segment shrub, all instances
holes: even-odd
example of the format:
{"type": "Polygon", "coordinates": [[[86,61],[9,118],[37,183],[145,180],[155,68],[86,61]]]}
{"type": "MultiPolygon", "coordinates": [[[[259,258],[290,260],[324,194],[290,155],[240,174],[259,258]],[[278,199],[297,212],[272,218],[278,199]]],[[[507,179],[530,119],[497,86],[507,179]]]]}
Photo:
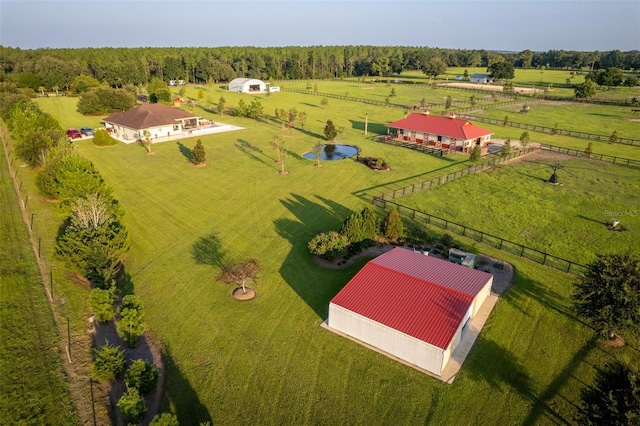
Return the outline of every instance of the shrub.
{"type": "Polygon", "coordinates": [[[117,144],[117,140],[111,137],[107,131],[103,129],[99,129],[95,131],[93,141],[95,145],[100,146],[109,146],[117,144]]]}
{"type": "Polygon", "coordinates": [[[124,308],[121,307],[120,312],[120,317],[116,324],[116,328],[119,335],[122,339],[126,341],[130,348],[136,347],[138,343],[138,339],[144,332],[146,328],[142,319],[142,311],[138,309],[126,307],[124,308]]]}
{"type": "Polygon", "coordinates": [[[96,288],[91,291],[89,298],[89,304],[97,321],[102,322],[110,321],[114,317],[115,313],[114,303],[115,299],[114,289],[113,287],[109,289],[104,289],[96,288]]]}
{"type": "Polygon", "coordinates": [[[152,364],[141,359],[137,359],[131,364],[125,374],[125,383],[128,389],[136,389],[142,394],[146,394],[154,390],[157,384],[159,376],[159,373],[156,367],[152,364]]]}
{"type": "Polygon", "coordinates": [[[388,211],[383,223],[383,233],[385,237],[394,242],[403,234],[403,224],[398,211],[395,207],[388,211]]]}
{"type": "Polygon", "coordinates": [[[115,380],[126,369],[126,362],[124,357],[124,353],[120,348],[107,344],[101,348],[94,351],[95,357],[93,369],[91,373],[92,377],[103,382],[110,382],[115,380]]]}
{"type": "Polygon", "coordinates": [[[150,423],[150,426],[180,426],[179,422],[175,414],[167,413],[162,413],[154,416],[150,423]]]}
{"type": "Polygon", "coordinates": [[[142,420],[146,410],[144,399],[140,396],[139,392],[135,389],[128,388],[118,401],[117,406],[124,418],[130,423],[137,424],[142,420]]]}
{"type": "Polygon", "coordinates": [[[331,260],[344,254],[350,242],[346,236],[332,230],[331,232],[318,234],[308,243],[308,247],[311,253],[322,257],[331,260]]]}

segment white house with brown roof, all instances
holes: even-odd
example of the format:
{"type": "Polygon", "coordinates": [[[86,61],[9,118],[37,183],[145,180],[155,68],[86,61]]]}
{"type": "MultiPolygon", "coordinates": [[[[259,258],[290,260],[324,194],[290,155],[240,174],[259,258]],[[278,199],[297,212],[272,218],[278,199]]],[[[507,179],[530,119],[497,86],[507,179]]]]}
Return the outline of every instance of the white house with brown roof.
{"type": "Polygon", "coordinates": [[[145,130],[149,131],[152,140],[167,137],[182,135],[190,131],[199,127],[200,121],[200,117],[182,110],[162,104],[156,103],[154,104],[143,104],[127,111],[115,113],[111,115],[103,120],[105,126],[116,138],[128,143],[132,143],[143,139],[145,130]]]}
{"type": "Polygon", "coordinates": [[[457,346],[464,337],[467,325],[478,313],[490,294],[494,275],[398,247],[367,263],[330,302],[327,323],[328,328],[436,376],[441,375],[457,346]]]}
{"type": "Polygon", "coordinates": [[[404,141],[417,143],[439,148],[465,152],[470,152],[476,144],[482,149],[486,149],[493,132],[476,125],[466,120],[458,118],[453,114],[448,117],[429,114],[427,110],[425,113],[412,113],[403,119],[385,125],[390,129],[395,129],[394,134],[396,138],[404,141]]]}

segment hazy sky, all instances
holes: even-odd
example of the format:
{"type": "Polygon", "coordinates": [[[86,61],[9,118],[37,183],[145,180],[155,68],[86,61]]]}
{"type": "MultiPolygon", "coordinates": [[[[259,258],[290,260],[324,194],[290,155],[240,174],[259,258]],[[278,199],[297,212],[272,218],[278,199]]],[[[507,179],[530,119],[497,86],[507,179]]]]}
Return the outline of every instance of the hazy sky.
{"type": "Polygon", "coordinates": [[[45,1],[0,0],[0,45],[25,49],[41,48],[113,47],[252,46],[370,45],[424,46],[449,48],[521,51],[527,49],[542,51],[553,49],[596,51],[640,49],[640,1],[546,1],[528,0],[476,1],[441,0],[401,1],[379,0],[333,1],[306,0],[286,1],[172,1],[143,0],[133,1],[45,1]]]}

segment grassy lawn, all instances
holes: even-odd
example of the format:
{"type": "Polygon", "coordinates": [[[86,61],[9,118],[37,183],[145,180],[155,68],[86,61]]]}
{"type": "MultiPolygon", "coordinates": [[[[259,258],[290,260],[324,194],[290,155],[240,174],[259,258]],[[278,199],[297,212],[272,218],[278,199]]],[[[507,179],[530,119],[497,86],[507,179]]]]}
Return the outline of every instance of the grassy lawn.
{"type": "Polygon", "coordinates": [[[518,160],[486,173],[456,181],[441,187],[400,199],[399,203],[443,217],[569,260],[584,264],[593,260],[597,253],[605,253],[619,248],[640,251],[640,200],[637,196],[640,191],[640,183],[637,170],[618,166],[603,166],[598,162],[574,159],[562,162],[566,170],[558,170],[558,176],[563,186],[554,186],[546,183],[553,170],[543,164],[552,164],[553,159],[530,160],[525,157],[522,161],[518,160]],[[610,232],[605,225],[611,218],[618,218],[628,230],[624,232],[610,232]]]}
{"type": "MultiPolygon", "coordinates": [[[[474,349],[453,384],[449,386],[318,327],[327,316],[328,302],[363,265],[365,258],[343,270],[326,270],[314,264],[306,245],[316,233],[338,228],[349,214],[370,203],[372,195],[427,177],[466,168],[465,157],[442,159],[375,142],[363,136],[364,118],[368,113],[370,132],[386,133],[385,123],[402,117],[398,110],[330,99],[327,106],[320,105],[320,97],[283,92],[259,98],[268,116],[277,108],[296,108],[309,114],[305,131],[284,131],[288,174],[280,177],[270,141],[280,130],[278,124],[229,116],[220,117],[209,111],[223,94],[229,107],[251,97],[204,86],[187,88],[187,96],[195,99],[202,89],[206,100],[193,111],[214,120],[246,127],[241,131],[203,136],[208,166],[192,168],[182,152],[195,146],[196,138],[153,145],[154,155],[145,155],[144,147],[133,145],[96,149],[89,140],[76,143],[79,150],[96,164],[122,205],[132,244],[125,271],[144,307],[152,333],[163,342],[167,363],[166,407],[174,409],[183,425],[212,420],[214,424],[469,424],[539,424],[573,422],[581,388],[592,381],[597,366],[610,359],[623,359],[638,366],[638,335],[625,336],[631,346],[613,350],[593,340],[593,332],[572,315],[568,298],[573,277],[482,245],[480,250],[516,265],[516,284],[498,303],[474,349]],[[383,157],[392,166],[391,172],[375,173],[350,160],[324,163],[320,169],[301,156],[321,137],[327,118],[343,129],[337,140],[360,146],[363,156],[383,157]],[[257,258],[263,267],[256,300],[247,303],[235,302],[230,296],[231,289],[216,281],[215,261],[221,256],[233,259],[257,258]]],[[[616,184],[626,195],[639,187],[620,178],[613,182],[603,183],[586,190],[592,197],[605,197],[616,184]]],[[[449,184],[439,190],[456,189],[447,200],[461,205],[475,179],[484,179],[484,174],[449,184]]],[[[57,291],[72,294],[64,309],[73,309],[82,319],[87,307],[79,302],[84,291],[64,287],[57,291]]],[[[66,126],[81,126],[88,119],[72,115],[75,107],[69,103],[60,109],[71,116],[66,126]]],[[[570,239],[564,234],[555,234],[554,246],[570,239]]],[[[637,225],[617,237],[631,237],[637,225]]],[[[511,213],[516,209],[509,204],[504,211],[511,213]]],[[[578,233],[585,230],[574,221],[578,233]]],[[[531,186],[540,182],[534,175],[531,186]]],[[[478,188],[472,193],[485,196],[478,188]]]]}
{"type": "Polygon", "coordinates": [[[0,389],[0,424],[50,424],[69,425],[76,424],[77,420],[70,398],[62,368],[59,340],[49,304],[46,299],[41,279],[30,243],[27,231],[21,217],[20,211],[6,163],[3,157],[0,163],[0,274],[1,279],[0,304],[0,389]]]}

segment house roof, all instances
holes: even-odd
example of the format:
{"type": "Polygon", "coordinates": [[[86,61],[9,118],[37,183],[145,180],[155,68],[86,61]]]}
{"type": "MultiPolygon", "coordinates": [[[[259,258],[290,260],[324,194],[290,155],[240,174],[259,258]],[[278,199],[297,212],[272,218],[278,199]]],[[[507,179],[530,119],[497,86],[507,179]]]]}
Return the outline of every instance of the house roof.
{"type": "Polygon", "coordinates": [[[494,134],[491,131],[478,126],[466,120],[427,114],[417,113],[412,113],[405,118],[388,124],[387,127],[420,132],[435,135],[439,135],[462,140],[467,140],[489,135],[494,134]]]}
{"type": "Polygon", "coordinates": [[[242,85],[248,82],[254,83],[265,83],[262,81],[257,79],[249,78],[234,78],[229,84],[229,86],[236,85],[242,85]]]}
{"type": "Polygon", "coordinates": [[[490,78],[490,74],[479,73],[475,73],[470,75],[472,76],[470,77],[479,78],[490,78]]]}
{"type": "Polygon", "coordinates": [[[134,129],[139,130],[166,125],[172,125],[183,119],[192,119],[197,118],[197,116],[175,108],[163,104],[155,103],[141,105],[127,111],[115,113],[111,115],[102,121],[120,125],[134,129]]]}
{"type": "Polygon", "coordinates": [[[444,350],[448,347],[477,294],[491,278],[489,274],[401,248],[396,248],[366,264],[331,301],[331,303],[444,350]]]}

